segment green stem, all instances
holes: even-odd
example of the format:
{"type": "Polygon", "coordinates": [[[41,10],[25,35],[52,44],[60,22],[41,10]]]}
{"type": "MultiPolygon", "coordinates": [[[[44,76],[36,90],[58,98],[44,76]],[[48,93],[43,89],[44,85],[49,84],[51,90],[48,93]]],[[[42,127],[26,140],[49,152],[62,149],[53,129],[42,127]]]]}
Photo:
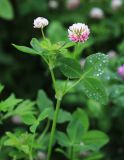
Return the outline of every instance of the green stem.
{"type": "Polygon", "coordinates": [[[16,156],[15,157],[14,155],[13,160],[16,160],[16,156]]]}
{"type": "Polygon", "coordinates": [[[75,59],[78,58],[79,54],[78,56],[79,52],[80,43],[78,42],[75,47],[74,52],[73,58],[75,59]]]}
{"type": "Polygon", "coordinates": [[[74,87],[85,77],[83,76],[78,80],[71,86],[67,89],[66,90],[63,95],[64,95],[74,87]]]}
{"type": "Polygon", "coordinates": [[[46,63],[48,65],[49,65],[47,60],[43,55],[41,56],[46,63]]]}
{"type": "Polygon", "coordinates": [[[54,141],[54,135],[55,133],[57,120],[60,107],[61,101],[62,100],[57,99],[56,108],[54,115],[53,123],[52,126],[50,138],[48,148],[48,155],[47,160],[50,160],[52,151],[53,139],[54,141]]]}
{"type": "Polygon", "coordinates": [[[70,155],[70,160],[74,160],[74,149],[72,145],[70,155]]]}
{"type": "Polygon", "coordinates": [[[56,82],[54,74],[53,69],[50,68],[50,71],[53,83],[55,91],[56,93],[56,82]]]}
{"type": "Polygon", "coordinates": [[[40,138],[40,142],[44,137],[44,136],[47,132],[49,128],[50,124],[50,120],[49,119],[44,130],[40,138]]]}
{"type": "Polygon", "coordinates": [[[43,38],[44,40],[46,38],[42,27],[41,30],[43,38]]]}
{"type": "Polygon", "coordinates": [[[33,158],[31,154],[29,154],[29,160],[33,160],[33,158]]]}
{"type": "Polygon", "coordinates": [[[68,77],[65,83],[62,95],[64,95],[66,91],[66,90],[68,83],[69,79],[68,77]]]}
{"type": "Polygon", "coordinates": [[[33,145],[35,137],[35,131],[33,134],[31,146],[29,155],[29,159],[32,160],[33,160],[32,152],[33,148],[33,145]]]}

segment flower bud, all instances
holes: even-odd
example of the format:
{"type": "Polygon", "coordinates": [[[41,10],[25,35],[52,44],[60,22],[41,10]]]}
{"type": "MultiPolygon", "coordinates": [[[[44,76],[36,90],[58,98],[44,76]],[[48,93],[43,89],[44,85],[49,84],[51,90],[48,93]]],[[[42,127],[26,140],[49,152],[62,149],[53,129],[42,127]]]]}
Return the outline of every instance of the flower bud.
{"type": "Polygon", "coordinates": [[[47,19],[42,17],[37,17],[39,18],[34,19],[34,24],[33,22],[34,28],[42,28],[42,29],[46,26],[47,26],[49,22],[48,21],[47,19]]]}

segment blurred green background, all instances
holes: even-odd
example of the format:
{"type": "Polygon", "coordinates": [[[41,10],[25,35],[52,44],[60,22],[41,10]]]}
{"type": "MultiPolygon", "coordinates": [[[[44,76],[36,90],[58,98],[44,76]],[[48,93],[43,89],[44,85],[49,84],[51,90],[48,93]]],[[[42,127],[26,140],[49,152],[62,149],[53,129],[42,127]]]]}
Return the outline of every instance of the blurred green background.
{"type": "Polygon", "coordinates": [[[78,94],[66,96],[63,103],[64,108],[71,110],[75,108],[75,106],[85,106],[91,120],[92,127],[106,131],[110,138],[110,142],[106,148],[106,160],[124,160],[124,126],[123,128],[124,120],[124,84],[117,74],[117,67],[124,64],[124,0],[121,5],[114,5],[111,0],[40,0],[0,0],[0,82],[6,86],[6,90],[4,92],[4,96],[6,96],[13,92],[18,96],[16,97],[35,99],[38,91],[41,88],[45,90],[51,98],[53,95],[51,91],[52,88],[49,73],[45,66],[41,61],[39,57],[30,56],[24,53],[19,52],[11,45],[12,43],[29,46],[29,43],[32,37],[41,38],[41,31],[33,28],[33,20],[37,17],[41,16],[47,18],[49,21],[49,26],[45,28],[46,35],[54,42],[67,40],[68,36],[67,30],[70,25],[77,22],[82,22],[87,24],[91,30],[91,35],[89,41],[80,52],[80,59],[84,60],[86,56],[98,52],[102,52],[109,55],[110,61],[106,74],[103,78],[107,87],[109,96],[109,103],[102,107],[97,103],[84,98],[78,94]],[[93,13],[93,8],[99,8],[101,12],[93,13]]]}

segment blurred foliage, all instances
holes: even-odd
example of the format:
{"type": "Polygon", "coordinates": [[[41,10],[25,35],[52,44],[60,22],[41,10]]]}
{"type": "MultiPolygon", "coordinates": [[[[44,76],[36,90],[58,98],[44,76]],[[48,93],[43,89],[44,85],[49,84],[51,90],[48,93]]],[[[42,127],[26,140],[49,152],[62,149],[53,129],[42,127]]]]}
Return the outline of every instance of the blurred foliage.
{"type": "MultiPolygon", "coordinates": [[[[71,9],[67,9],[67,1],[58,0],[58,8],[51,8],[48,0],[0,0],[0,82],[6,86],[6,89],[0,97],[4,98],[12,92],[20,98],[18,100],[25,98],[32,99],[34,100],[37,94],[38,90],[42,88],[46,90],[49,96],[54,99],[53,92],[51,92],[52,85],[48,70],[46,68],[44,63],[39,60],[39,57],[29,56],[24,53],[18,54],[18,51],[13,48],[11,44],[13,43],[26,45],[28,46],[29,42],[32,37],[41,38],[40,31],[35,31],[33,28],[33,21],[35,17],[42,16],[48,18],[50,23],[45,33],[50,37],[50,40],[54,42],[67,40],[67,29],[70,24],[77,22],[83,22],[89,25],[91,32],[91,36],[88,42],[81,47],[79,45],[79,53],[77,53],[78,60],[84,60],[86,56],[99,51],[108,54],[109,51],[115,51],[116,53],[115,57],[111,58],[105,74],[100,78],[104,80],[104,84],[107,88],[109,99],[105,106],[93,100],[89,99],[79,90],[80,86],[79,86],[70,94],[65,96],[63,104],[63,108],[66,110],[73,111],[77,106],[82,107],[89,115],[91,123],[91,128],[97,128],[107,132],[110,138],[110,142],[104,150],[105,156],[104,158],[103,153],[97,153],[92,156],[92,158],[86,158],[86,160],[94,159],[119,160],[124,160],[124,130],[123,126],[124,120],[123,116],[124,114],[124,83],[117,73],[117,67],[124,64],[124,3],[118,10],[113,10],[111,6],[111,0],[81,0],[81,4],[77,8],[71,9]],[[101,19],[94,19],[90,17],[90,12],[93,7],[98,7],[102,9],[104,13],[104,17],[101,19]]],[[[10,100],[15,102],[14,95],[11,95],[6,103],[10,100]]],[[[7,125],[0,130],[2,130],[1,135],[2,135],[4,131],[8,130],[7,125]]],[[[7,136],[9,141],[5,145],[10,145],[9,139],[11,136],[8,132],[7,136]]],[[[69,119],[70,115],[67,114],[63,121],[69,119]]],[[[2,91],[3,86],[0,86],[0,91],[2,91]]],[[[6,150],[1,154],[6,155],[6,150]]],[[[17,132],[17,136],[23,134],[17,132]]],[[[68,56],[71,56],[71,50],[68,56]]],[[[41,90],[40,94],[44,94],[41,90]]],[[[26,137],[26,133],[22,136],[26,137]]],[[[11,130],[12,127],[8,126],[11,130]]],[[[19,138],[19,143],[21,143],[19,138]]]]}

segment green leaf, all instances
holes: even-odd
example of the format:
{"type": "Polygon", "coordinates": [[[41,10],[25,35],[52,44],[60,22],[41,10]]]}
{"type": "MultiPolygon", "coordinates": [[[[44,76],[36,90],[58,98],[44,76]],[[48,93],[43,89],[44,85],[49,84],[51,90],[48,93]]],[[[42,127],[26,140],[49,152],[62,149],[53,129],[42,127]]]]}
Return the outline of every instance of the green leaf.
{"type": "Polygon", "coordinates": [[[43,120],[48,117],[50,113],[52,110],[52,108],[47,108],[43,110],[43,113],[42,111],[38,118],[38,120],[39,122],[43,120]]]}
{"type": "Polygon", "coordinates": [[[99,118],[100,117],[103,115],[103,110],[101,109],[103,109],[100,103],[97,102],[91,99],[89,99],[87,103],[87,104],[91,117],[99,118]]]}
{"type": "Polygon", "coordinates": [[[4,145],[9,146],[15,146],[19,145],[18,140],[15,135],[10,132],[6,132],[6,134],[8,137],[8,138],[4,143],[4,145]]]}
{"type": "Polygon", "coordinates": [[[80,89],[90,98],[97,101],[102,104],[106,104],[108,100],[107,94],[103,84],[102,83],[99,79],[91,77],[87,77],[86,79],[86,77],[81,81],[82,87],[80,89]]]}
{"type": "Polygon", "coordinates": [[[32,135],[27,133],[15,132],[16,133],[6,132],[6,139],[4,143],[5,146],[8,146],[16,148],[18,151],[22,151],[26,154],[29,154],[30,150],[30,146],[32,141],[32,135]]]}
{"type": "Polygon", "coordinates": [[[33,48],[37,53],[38,54],[41,56],[46,55],[48,55],[48,52],[43,49],[40,42],[35,38],[32,38],[32,39],[30,43],[33,48]]]}
{"type": "Polygon", "coordinates": [[[14,115],[17,115],[23,117],[23,116],[32,115],[34,114],[34,108],[35,102],[33,102],[29,100],[26,100],[24,101],[17,106],[17,107],[13,112],[14,115]]]}
{"type": "Polygon", "coordinates": [[[15,48],[22,52],[31,54],[35,55],[38,54],[37,51],[34,50],[28,47],[24,46],[23,46],[12,44],[15,48]]]}
{"type": "Polygon", "coordinates": [[[5,19],[10,20],[14,18],[14,15],[12,6],[9,0],[0,0],[0,17],[4,18],[5,19]]]}
{"type": "Polygon", "coordinates": [[[99,160],[103,159],[104,155],[104,153],[96,152],[93,153],[89,155],[91,156],[86,157],[84,160],[99,160]]]}
{"type": "Polygon", "coordinates": [[[37,52],[42,52],[43,51],[40,43],[36,38],[32,38],[31,42],[30,43],[34,50],[39,51],[37,52]]]}
{"type": "Polygon", "coordinates": [[[32,125],[30,128],[30,131],[34,133],[36,130],[40,122],[41,121],[48,117],[50,115],[52,108],[45,108],[41,113],[38,118],[37,120],[33,115],[29,114],[31,115],[22,116],[22,120],[23,120],[25,124],[32,125]]]}
{"type": "Polygon", "coordinates": [[[11,94],[7,99],[0,102],[0,111],[6,112],[12,110],[14,107],[15,106],[22,101],[21,99],[17,99],[14,94],[11,94]]]}
{"type": "Polygon", "coordinates": [[[35,123],[36,119],[32,114],[28,114],[30,115],[25,115],[23,116],[22,114],[21,118],[24,123],[28,125],[31,125],[35,123]]]}
{"type": "Polygon", "coordinates": [[[76,109],[78,110],[74,112],[72,118],[72,119],[67,128],[67,132],[69,137],[74,145],[75,142],[76,143],[80,143],[83,135],[84,134],[86,133],[89,127],[89,123],[87,115],[82,109],[76,109]]]}
{"type": "Polygon", "coordinates": [[[0,84],[0,93],[3,91],[4,87],[4,86],[0,84]]]}
{"type": "Polygon", "coordinates": [[[37,99],[36,102],[40,110],[41,111],[42,111],[46,108],[50,108],[53,107],[53,102],[51,101],[43,90],[39,90],[38,93],[37,99]]]}
{"type": "Polygon", "coordinates": [[[65,29],[60,22],[56,21],[52,21],[54,22],[51,22],[48,28],[47,33],[48,36],[52,42],[57,42],[61,40],[65,40],[66,38],[66,30],[65,29]],[[57,33],[59,33],[59,37],[58,34],[54,34],[57,33]]]}
{"type": "Polygon", "coordinates": [[[30,130],[33,134],[35,132],[39,124],[38,120],[37,122],[36,120],[33,125],[30,127],[30,130]]]}
{"type": "Polygon", "coordinates": [[[108,56],[104,54],[100,53],[95,53],[97,54],[94,54],[90,56],[87,57],[86,60],[84,67],[83,73],[85,74],[83,75],[87,77],[92,76],[97,77],[101,76],[104,72],[104,68],[107,66],[108,60],[108,56]]]}
{"type": "Polygon", "coordinates": [[[73,119],[80,121],[82,123],[83,133],[83,134],[87,132],[89,128],[89,120],[86,112],[82,109],[78,108],[73,114],[73,119]]]}
{"type": "Polygon", "coordinates": [[[70,58],[66,58],[62,57],[64,58],[59,58],[58,60],[59,62],[58,63],[60,70],[66,77],[71,78],[80,78],[81,76],[81,67],[79,63],[77,63],[79,62],[75,60],[70,58]]]}
{"type": "MultiPolygon", "coordinates": [[[[69,112],[65,111],[62,109],[60,109],[58,115],[59,118],[57,119],[57,123],[64,123],[71,120],[72,118],[71,114],[69,112]]],[[[52,121],[54,117],[54,110],[52,110],[49,117],[52,121]]]]}
{"type": "Polygon", "coordinates": [[[44,39],[41,41],[41,45],[43,49],[50,50],[51,51],[52,44],[50,40],[48,39],[44,39]]]}
{"type": "Polygon", "coordinates": [[[64,49],[69,48],[76,45],[76,43],[74,42],[67,42],[65,45],[64,44],[62,48],[64,49]]]}
{"type": "Polygon", "coordinates": [[[82,139],[84,144],[86,145],[90,145],[91,146],[93,151],[97,151],[98,150],[106,144],[107,144],[109,140],[108,136],[104,133],[100,131],[91,131],[87,132],[84,136],[83,134],[83,139],[82,139]]]}
{"type": "Polygon", "coordinates": [[[92,150],[92,146],[90,145],[85,145],[81,140],[79,143],[75,143],[74,146],[74,152],[80,153],[81,151],[81,153],[85,152],[90,151],[92,150]]]}
{"type": "Polygon", "coordinates": [[[72,118],[71,113],[68,112],[63,110],[64,109],[60,109],[58,117],[59,117],[57,121],[57,123],[63,123],[71,120],[72,118]]]}
{"type": "Polygon", "coordinates": [[[80,121],[73,119],[72,120],[69,124],[67,128],[67,133],[69,138],[71,142],[71,145],[74,145],[76,143],[80,143],[82,138],[83,133],[83,129],[82,124],[80,121]]]}
{"type": "Polygon", "coordinates": [[[69,147],[70,145],[70,141],[68,137],[65,133],[58,131],[56,137],[57,135],[57,138],[58,144],[64,147],[69,147]]]}

